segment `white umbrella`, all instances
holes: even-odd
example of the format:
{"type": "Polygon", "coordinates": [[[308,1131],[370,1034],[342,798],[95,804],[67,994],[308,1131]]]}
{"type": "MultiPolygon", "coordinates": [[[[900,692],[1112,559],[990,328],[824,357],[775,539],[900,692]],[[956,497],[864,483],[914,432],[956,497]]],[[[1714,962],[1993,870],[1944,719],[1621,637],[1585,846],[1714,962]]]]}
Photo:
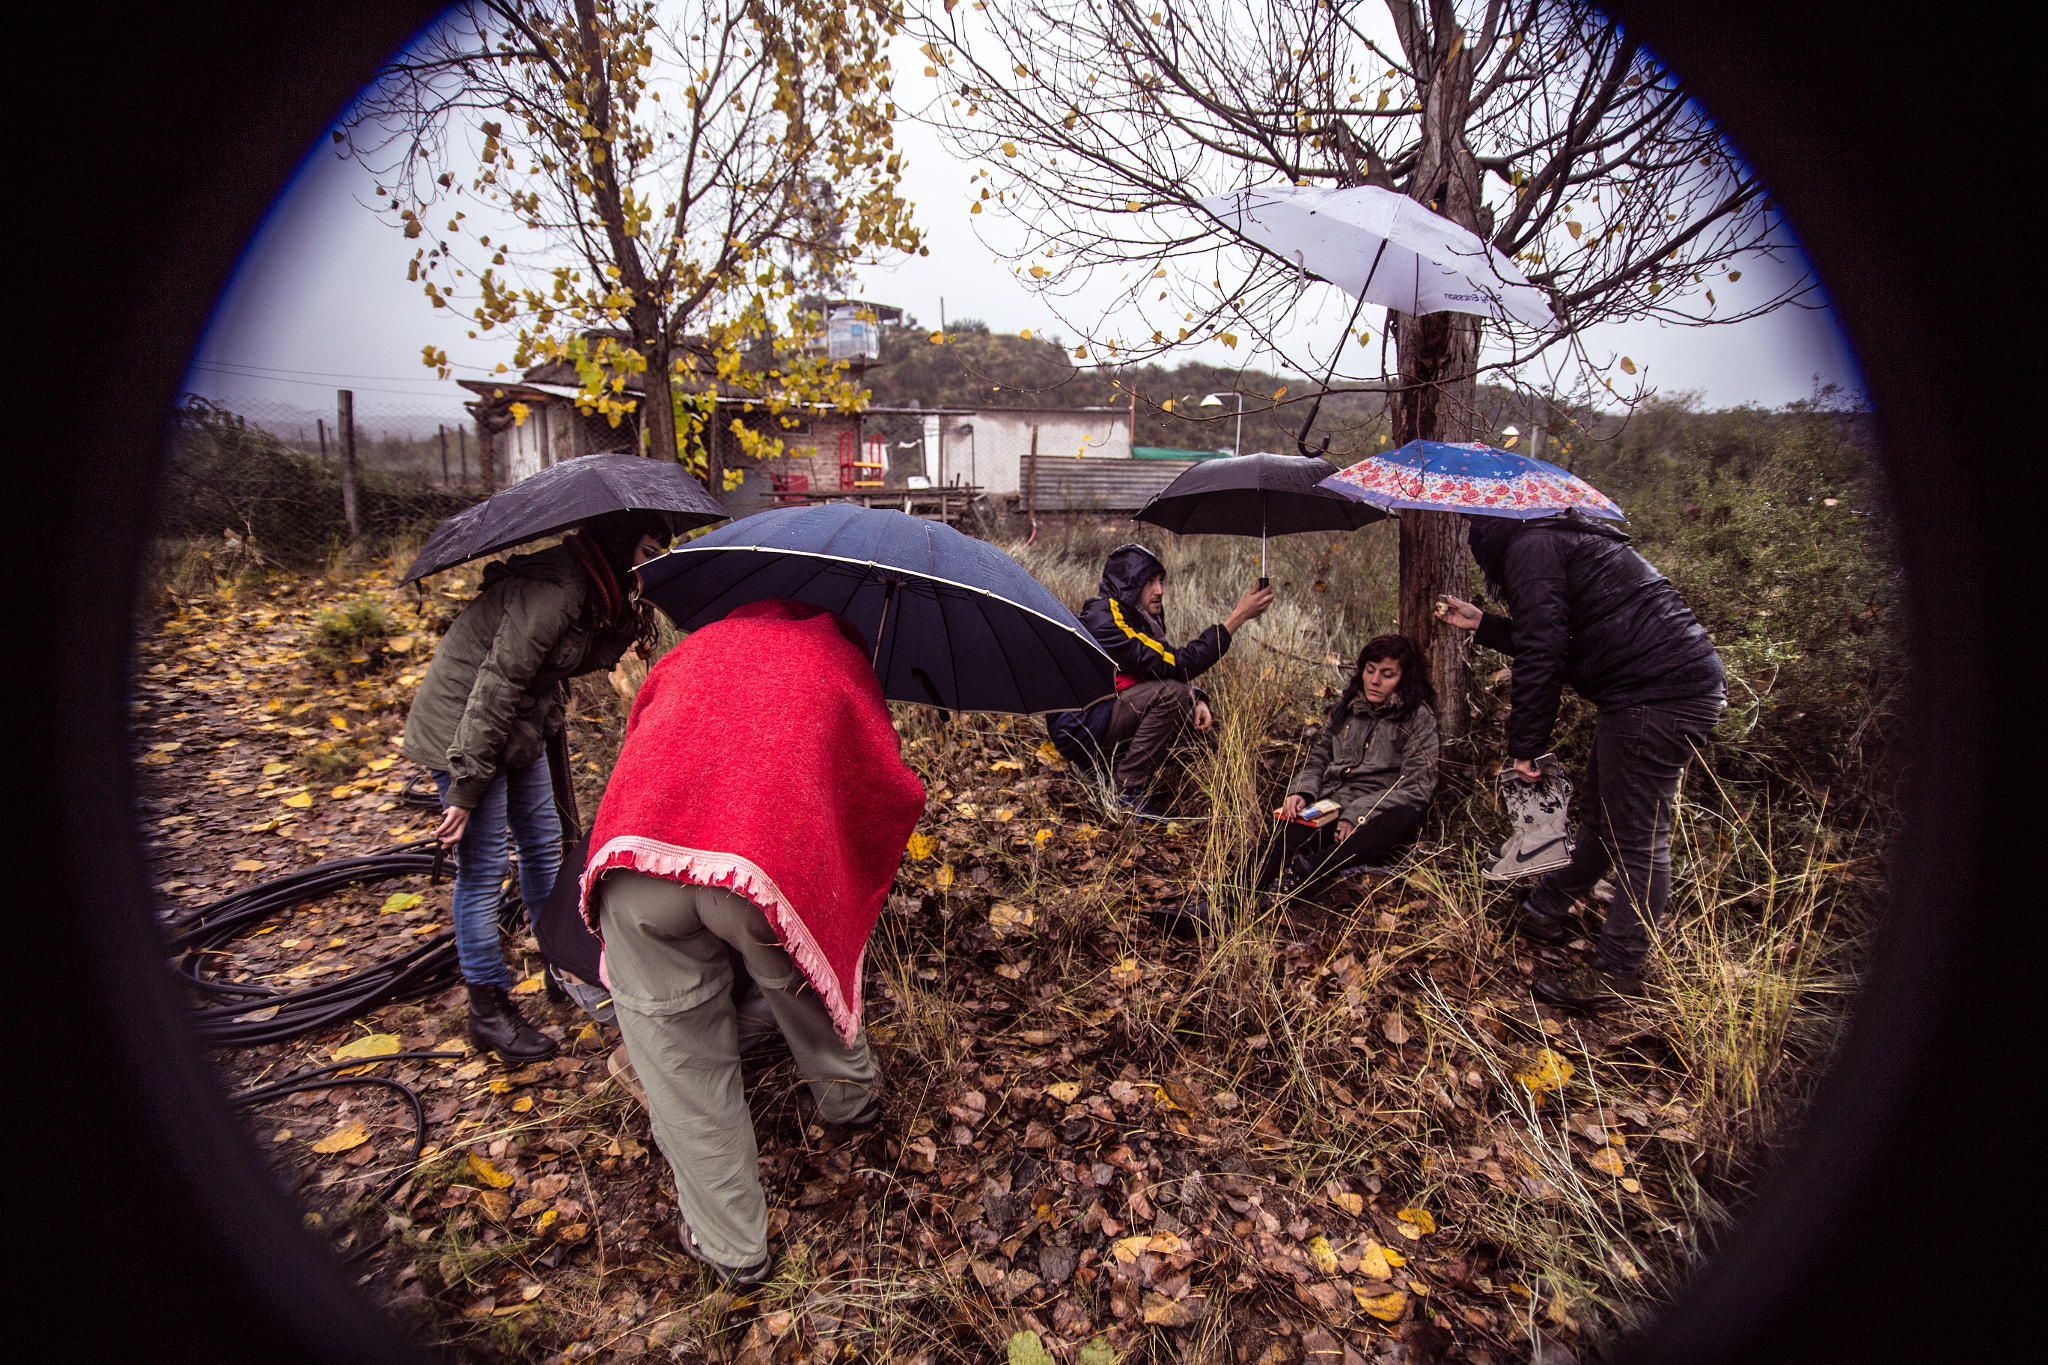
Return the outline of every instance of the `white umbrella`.
{"type": "Polygon", "coordinates": [[[1362,300],[1414,314],[1452,310],[1549,329],[1559,325],[1546,299],[1506,257],[1466,230],[1397,192],[1366,186],[1333,189],[1272,186],[1201,198],[1198,202],[1234,231],[1362,300]]]}

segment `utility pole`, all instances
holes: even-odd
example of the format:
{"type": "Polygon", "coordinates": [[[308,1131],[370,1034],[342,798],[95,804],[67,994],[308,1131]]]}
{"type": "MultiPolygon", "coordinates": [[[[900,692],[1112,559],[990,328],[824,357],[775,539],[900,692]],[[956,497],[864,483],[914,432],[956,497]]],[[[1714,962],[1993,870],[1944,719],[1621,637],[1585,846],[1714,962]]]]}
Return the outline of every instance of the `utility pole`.
{"type": "Polygon", "coordinates": [[[338,430],[342,460],[341,471],[344,516],[347,524],[352,552],[360,549],[361,535],[358,512],[357,459],[352,390],[338,390],[338,430]]]}

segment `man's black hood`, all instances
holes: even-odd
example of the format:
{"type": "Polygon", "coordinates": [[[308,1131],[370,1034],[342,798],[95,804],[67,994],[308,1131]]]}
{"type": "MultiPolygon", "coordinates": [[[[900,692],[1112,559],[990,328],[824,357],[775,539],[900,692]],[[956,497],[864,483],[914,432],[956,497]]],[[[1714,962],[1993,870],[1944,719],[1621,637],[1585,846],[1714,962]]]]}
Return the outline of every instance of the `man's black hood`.
{"type": "Polygon", "coordinates": [[[1550,528],[1595,535],[1625,544],[1630,543],[1633,537],[1611,520],[1593,517],[1577,507],[1562,512],[1527,520],[1467,513],[1469,547],[1494,596],[1503,597],[1502,581],[1508,546],[1525,529],[1550,528]]]}
{"type": "Polygon", "coordinates": [[[1114,599],[1127,608],[1136,609],[1138,593],[1152,578],[1166,572],[1163,563],[1154,552],[1139,543],[1127,543],[1116,548],[1108,555],[1098,586],[1099,594],[1114,599]]]}

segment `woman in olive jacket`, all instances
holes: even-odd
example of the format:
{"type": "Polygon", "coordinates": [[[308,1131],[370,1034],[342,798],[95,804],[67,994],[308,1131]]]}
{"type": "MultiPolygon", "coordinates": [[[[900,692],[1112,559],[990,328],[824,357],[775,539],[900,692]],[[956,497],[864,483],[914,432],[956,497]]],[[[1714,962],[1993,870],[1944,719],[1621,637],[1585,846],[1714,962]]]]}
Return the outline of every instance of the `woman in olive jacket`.
{"type": "MultiPolygon", "coordinates": [[[[1439,745],[1433,693],[1421,653],[1403,636],[1383,634],[1362,647],[1352,676],[1333,706],[1323,729],[1276,815],[1279,821],[1242,893],[1256,904],[1267,887],[1286,895],[1347,867],[1384,862],[1414,840],[1436,786],[1439,745]],[[1340,803],[1339,819],[1318,828],[1297,820],[1305,808],[1326,798],[1340,803]]],[[[1156,906],[1151,912],[1170,933],[1195,934],[1215,928],[1215,908],[1199,895],[1182,904],[1156,906]]]]}
{"type": "Polygon", "coordinates": [[[439,644],[409,714],[401,752],[433,773],[445,811],[436,836],[458,854],[452,905],[459,963],[470,996],[469,1034],[478,1046],[517,1064],[548,1057],[556,1045],[525,1020],[507,993],[513,981],[500,951],[496,909],[508,870],[507,825],[519,852],[520,893],[527,907],[545,906],[560,868],[562,831],[545,757],[546,743],[564,727],[567,678],[613,668],[628,648],[649,634],[650,617],[633,596],[632,568],[662,551],[667,524],[653,512],[619,512],[584,521],[561,545],[487,566],[479,593],[463,610],[439,644]]]}
{"type": "Polygon", "coordinates": [[[1281,807],[1279,834],[1269,845],[1252,888],[1262,889],[1279,878],[1278,890],[1295,890],[1314,879],[1349,867],[1382,862],[1413,841],[1436,786],[1439,744],[1433,694],[1425,662],[1414,645],[1401,635],[1382,635],[1368,642],[1359,654],[1353,676],[1333,706],[1324,727],[1281,807]],[[1316,829],[1296,822],[1303,809],[1324,799],[1335,799],[1342,809],[1335,823],[1316,829]]]}

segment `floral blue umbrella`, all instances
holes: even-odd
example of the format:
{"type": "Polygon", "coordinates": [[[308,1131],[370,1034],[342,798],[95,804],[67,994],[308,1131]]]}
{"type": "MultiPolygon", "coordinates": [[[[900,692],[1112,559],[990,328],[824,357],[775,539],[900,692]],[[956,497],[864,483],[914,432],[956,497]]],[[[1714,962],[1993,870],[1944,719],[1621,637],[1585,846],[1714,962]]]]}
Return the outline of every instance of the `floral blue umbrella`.
{"type": "Polygon", "coordinates": [[[1382,509],[1447,511],[1527,520],[1578,508],[1593,516],[1625,521],[1621,508],[1598,489],[1563,468],[1535,458],[1476,443],[1451,443],[1417,440],[1350,465],[1320,481],[1319,486],[1382,509]]]}

